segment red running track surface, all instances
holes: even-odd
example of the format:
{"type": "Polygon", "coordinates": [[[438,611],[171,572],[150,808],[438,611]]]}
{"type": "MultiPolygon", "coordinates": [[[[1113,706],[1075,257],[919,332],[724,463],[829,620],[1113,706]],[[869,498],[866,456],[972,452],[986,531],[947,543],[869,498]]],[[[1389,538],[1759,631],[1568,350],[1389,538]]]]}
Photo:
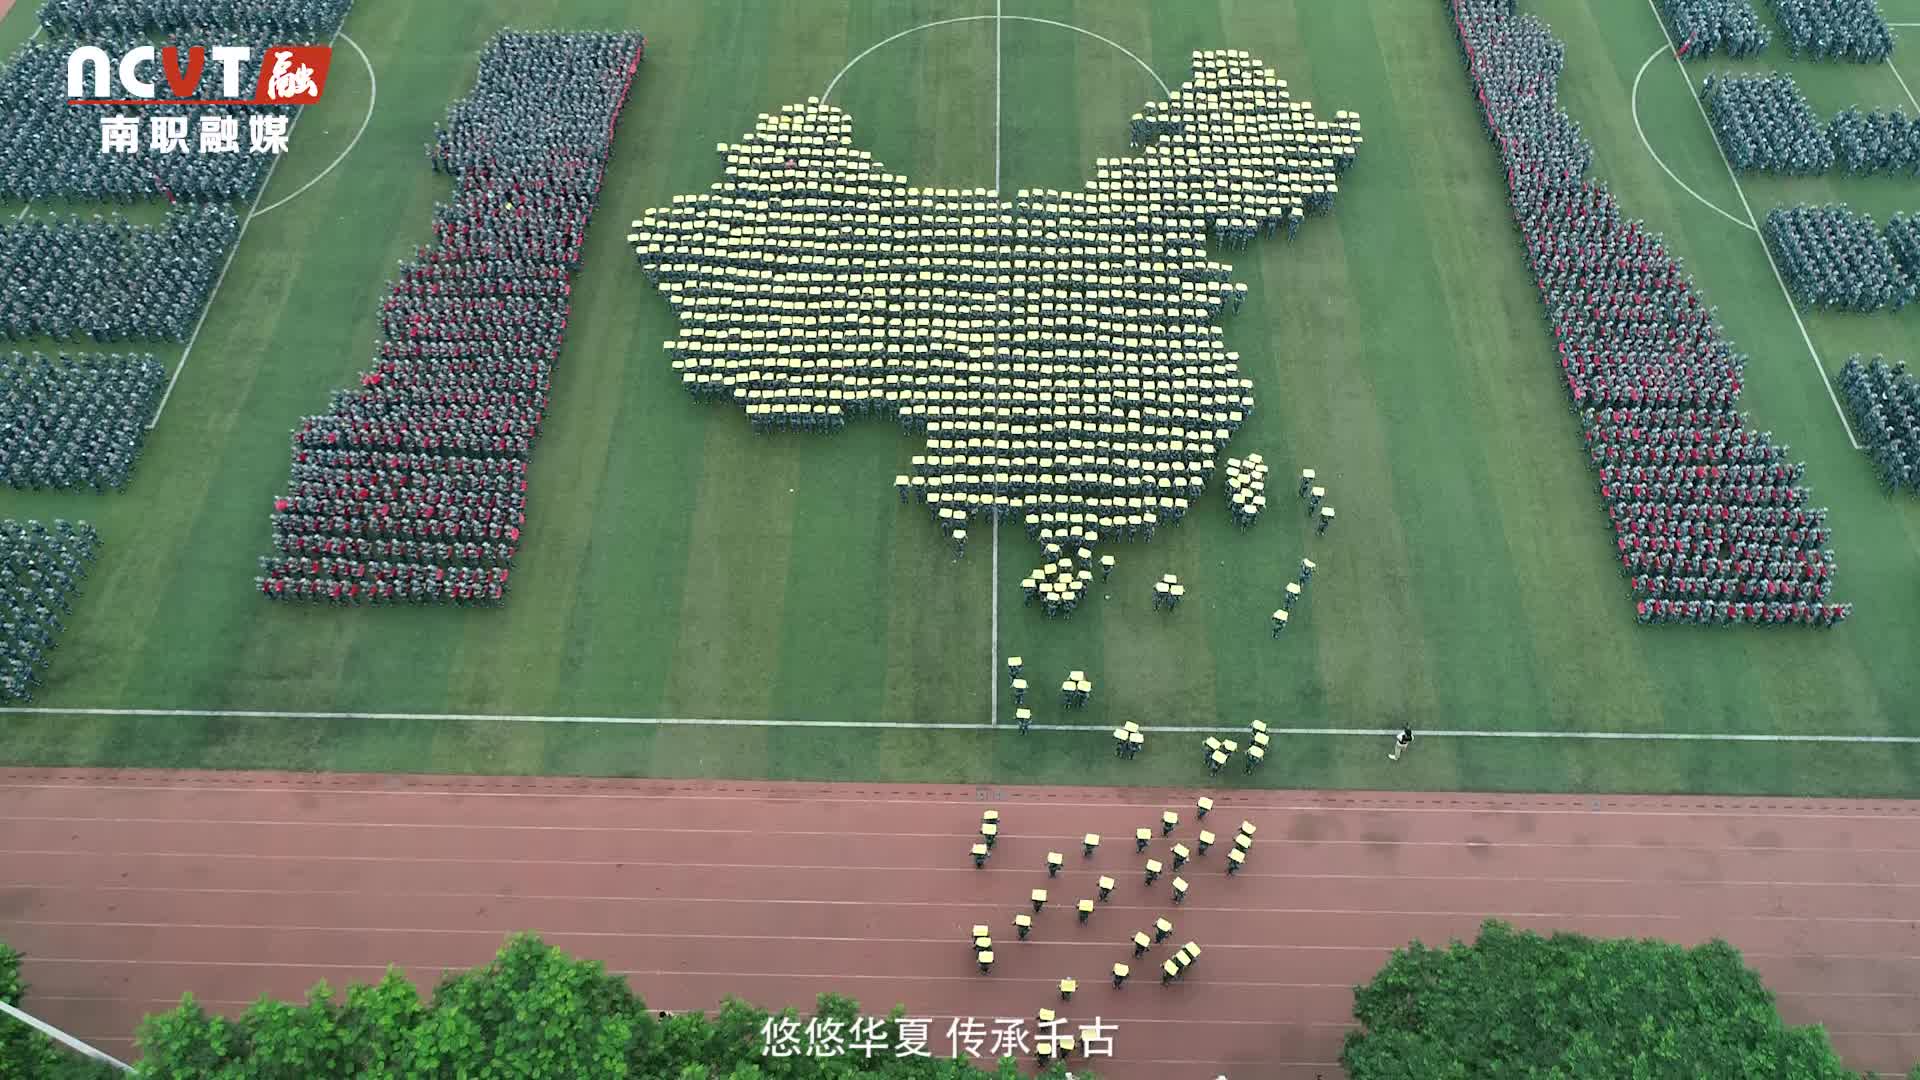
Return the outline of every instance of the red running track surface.
{"type": "Polygon", "coordinates": [[[1197,835],[1192,791],[0,769],[0,935],[28,955],[29,1005],[48,1020],[123,1057],[141,1015],[168,1008],[188,989],[210,1008],[235,1013],[261,994],[297,1000],[313,982],[375,981],[391,961],[427,988],[447,969],[484,964],[509,932],[526,930],[623,974],[654,1009],[710,1009],[728,992],[807,1009],[819,991],[844,992],[878,1014],[896,1004],[933,1021],[937,1051],[950,1017],[1031,1017],[1040,1007],[1115,1024],[1113,1058],[1088,1063],[1109,1080],[1332,1080],[1355,984],[1367,980],[1397,944],[1471,936],[1487,915],[1532,928],[1693,942],[1724,936],[1762,973],[1791,1022],[1824,1022],[1851,1066],[1902,1075],[1920,1052],[1920,802],[1291,792],[1222,793],[1206,823],[1224,842],[1182,870],[1192,889],[1184,906],[1170,903],[1171,868],[1149,889],[1139,867],[1197,835]],[[1158,985],[1165,946],[1133,963],[1128,938],[1163,915],[1204,953],[1183,983],[1158,985]],[[984,808],[1001,811],[1003,836],[985,871],[967,855],[984,808]],[[1243,818],[1259,827],[1247,871],[1228,879],[1222,855],[1243,818]],[[1010,921],[1036,886],[1052,894],[1029,942],[1015,942],[1010,921]],[[977,973],[967,932],[977,922],[992,926],[999,958],[990,977],[977,973]],[[1181,813],[1180,827],[1137,856],[1131,835],[1169,808],[1181,813]],[[1103,873],[1120,883],[1084,926],[1072,911],[1103,873]],[[1072,974],[1083,987],[1069,1007],[1057,1002],[1055,981],[1072,974]],[[1118,991],[1105,973],[1114,961],[1132,962],[1137,975],[1118,991]],[[1046,879],[1046,852],[1067,856],[1059,878],[1046,879]],[[1085,832],[1105,838],[1094,858],[1080,854],[1085,832]]]}

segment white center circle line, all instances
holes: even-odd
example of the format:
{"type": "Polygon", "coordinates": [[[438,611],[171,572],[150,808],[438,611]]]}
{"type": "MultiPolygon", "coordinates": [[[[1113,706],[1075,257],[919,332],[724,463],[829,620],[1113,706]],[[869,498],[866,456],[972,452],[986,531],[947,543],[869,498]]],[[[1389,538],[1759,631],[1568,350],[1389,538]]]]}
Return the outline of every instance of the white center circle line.
{"type": "Polygon", "coordinates": [[[1165,97],[1172,97],[1172,92],[1166,82],[1142,59],[1130,50],[1109,38],[1076,25],[1038,17],[1014,15],[992,15],[982,14],[933,21],[898,32],[870,46],[854,57],[834,76],[820,96],[821,103],[826,103],[840,80],[861,60],[886,45],[916,33],[942,26],[979,21],[1020,21],[1050,26],[1071,31],[1097,40],[1117,50],[1132,60],[1154,80],[1165,97]]]}

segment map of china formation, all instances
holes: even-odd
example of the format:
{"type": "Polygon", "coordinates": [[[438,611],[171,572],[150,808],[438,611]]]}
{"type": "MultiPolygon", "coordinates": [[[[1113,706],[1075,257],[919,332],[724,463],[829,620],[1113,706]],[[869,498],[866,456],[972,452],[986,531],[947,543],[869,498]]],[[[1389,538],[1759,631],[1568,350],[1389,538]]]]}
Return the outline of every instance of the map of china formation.
{"type": "Polygon", "coordinates": [[[689,392],[736,402],[755,426],[830,431],[863,414],[891,415],[927,440],[898,481],[900,499],[919,499],[960,551],[974,519],[1015,515],[1044,546],[1046,564],[1030,575],[1070,609],[1091,578],[1087,563],[1098,543],[1143,536],[1183,516],[1254,403],[1253,387],[1225,346],[1219,320],[1245,300],[1228,264],[1208,259],[1207,243],[1242,248],[1257,236],[1294,235],[1308,213],[1331,209],[1337,180],[1361,144],[1359,118],[1343,110],[1324,122],[1269,68],[1238,50],[1195,53],[1191,78],[1130,121],[1135,155],[1098,161],[1094,178],[1077,191],[1021,190],[1009,204],[994,191],[915,187],[854,146],[850,116],[815,99],[760,117],[754,131],[721,146],[725,180],[645,213],[629,235],[640,265],[679,315],[679,334],[664,345],[689,392]]]}

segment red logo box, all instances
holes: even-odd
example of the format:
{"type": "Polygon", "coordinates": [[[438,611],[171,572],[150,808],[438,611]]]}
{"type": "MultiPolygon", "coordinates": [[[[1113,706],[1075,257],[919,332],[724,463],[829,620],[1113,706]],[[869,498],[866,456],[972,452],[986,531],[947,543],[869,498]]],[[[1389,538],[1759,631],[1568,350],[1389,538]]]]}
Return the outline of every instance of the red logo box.
{"type": "Polygon", "coordinates": [[[318,101],[322,95],[331,59],[331,46],[276,45],[267,50],[261,64],[254,102],[261,105],[302,105],[318,101]]]}

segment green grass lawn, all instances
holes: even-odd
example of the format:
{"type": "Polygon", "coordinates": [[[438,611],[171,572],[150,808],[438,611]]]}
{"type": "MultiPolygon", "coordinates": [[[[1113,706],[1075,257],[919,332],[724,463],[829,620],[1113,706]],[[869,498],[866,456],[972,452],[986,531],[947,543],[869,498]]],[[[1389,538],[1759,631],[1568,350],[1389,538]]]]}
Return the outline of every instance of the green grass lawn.
{"type": "MultiPolygon", "coordinates": [[[[1368,140],[1330,215],[1232,258],[1252,297],[1227,330],[1261,403],[1230,449],[1274,463],[1276,509],[1252,531],[1233,530],[1217,491],[1150,545],[1117,544],[1113,586],[1065,623],[1022,607],[1017,581],[1039,560],[1021,529],[1003,529],[997,582],[984,530],[956,565],[921,507],[900,507],[890,485],[917,443],[883,420],[830,437],[753,435],[737,409],[691,402],[659,349],[675,324],[620,242],[638,212],[718,179],[715,145],[750,129],[757,114],[819,93],[850,58],[893,33],[936,19],[994,12],[994,0],[639,5],[607,0],[363,2],[345,26],[378,70],[378,108],[351,158],[301,197],[253,221],[128,494],[115,496],[0,493],[0,517],[92,517],[108,543],[38,703],[58,707],[987,723],[996,589],[1000,653],[1025,656],[1042,722],[1378,728],[1920,735],[1920,505],[1885,501],[1846,437],[1755,237],[1691,199],[1646,155],[1627,106],[1635,72],[1662,38],[1651,10],[1630,3],[1529,2],[1570,46],[1562,96],[1596,145],[1596,172],[1684,258],[1750,362],[1746,402],[1756,424],[1792,444],[1835,527],[1841,598],[1859,604],[1854,620],[1830,633],[1637,627],[1487,145],[1441,2],[1004,0],[1003,13],[1068,22],[1120,42],[1177,84],[1194,48],[1239,47],[1265,59],[1322,113],[1359,109],[1368,140]],[[650,38],[593,232],[531,486],[530,528],[505,610],[299,608],[265,603],[250,588],[272,501],[287,477],[287,431],[367,363],[384,277],[426,237],[433,202],[448,191],[421,154],[432,124],[471,84],[481,43],[505,26],[634,27],[650,38]],[[1314,538],[1289,497],[1299,467],[1318,468],[1340,517],[1328,536],[1314,538]],[[1266,618],[1302,553],[1322,566],[1286,640],[1270,640],[1266,618]],[[1046,689],[1076,667],[1096,682],[1093,706],[1063,717],[1046,689]],[[1171,571],[1190,586],[1181,612],[1155,613],[1147,583],[1171,571]]],[[[462,720],[12,714],[1,718],[0,760],[22,763],[1108,783],[1193,783],[1199,756],[1169,734],[1123,765],[1098,733],[631,726],[462,720]]],[[[1920,746],[1431,738],[1389,769],[1384,738],[1286,738],[1255,783],[1277,786],[1915,794],[1920,788],[1920,746]]],[[[991,186],[996,144],[993,22],[935,27],[872,52],[834,90],[863,147],[920,185],[991,186]]],[[[1098,156],[1125,153],[1126,118],[1158,89],[1134,62],[1098,40],[1038,22],[1003,23],[998,144],[1002,187],[1077,185],[1098,156]]],[[[1701,195],[1741,216],[1739,201],[1679,73],[1661,56],[1641,83],[1640,119],[1661,157],[1701,195]]],[[[262,205],[304,185],[346,146],[369,104],[366,71],[342,48],[324,101],[302,119],[262,205]]],[[[1743,68],[1793,70],[1819,110],[1905,102],[1889,68],[1789,63],[1780,44],[1743,68]]],[[[1913,356],[1920,309],[1894,315],[1808,315],[1807,327],[1830,370],[1854,350],[1913,356]]],[[[1780,201],[1844,199],[1879,215],[1920,205],[1911,179],[1748,181],[1757,215],[1780,201]]],[[[0,46],[31,32],[31,4],[0,22],[0,46]]]]}

